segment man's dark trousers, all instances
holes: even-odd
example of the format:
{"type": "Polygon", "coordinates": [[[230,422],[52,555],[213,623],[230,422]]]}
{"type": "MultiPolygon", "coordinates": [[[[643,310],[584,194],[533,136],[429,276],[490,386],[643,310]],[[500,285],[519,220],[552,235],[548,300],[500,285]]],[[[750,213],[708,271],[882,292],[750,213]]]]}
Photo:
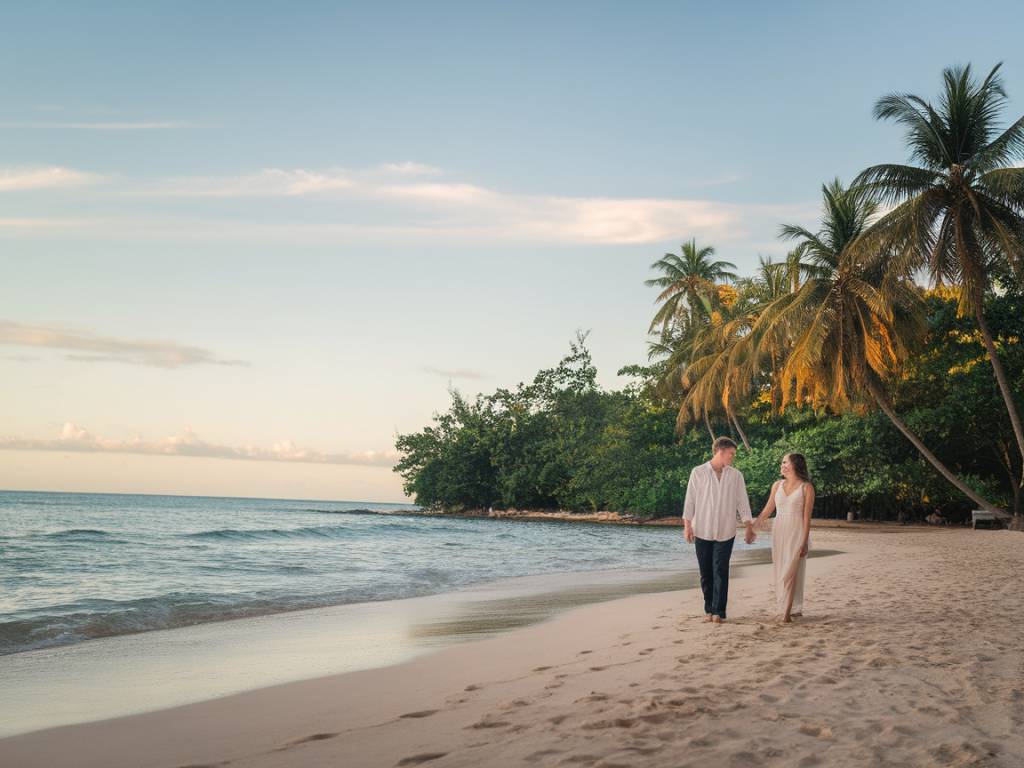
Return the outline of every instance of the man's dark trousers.
{"type": "Polygon", "coordinates": [[[735,537],[724,541],[707,540],[695,537],[696,552],[700,573],[701,588],[704,596],[704,606],[705,614],[718,615],[723,621],[726,617],[726,608],[728,592],[729,565],[735,537]]]}

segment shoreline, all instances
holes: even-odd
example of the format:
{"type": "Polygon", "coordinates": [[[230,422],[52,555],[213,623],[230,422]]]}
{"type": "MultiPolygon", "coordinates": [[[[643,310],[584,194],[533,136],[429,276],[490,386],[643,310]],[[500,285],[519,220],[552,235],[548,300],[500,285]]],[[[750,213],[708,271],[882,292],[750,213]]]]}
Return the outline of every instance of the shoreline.
{"type": "MultiPolygon", "coordinates": [[[[544,622],[576,607],[632,595],[696,588],[698,580],[695,562],[684,560],[660,567],[569,571],[500,578],[428,595],[309,608],[96,638],[73,644],[35,649],[0,656],[0,677],[4,678],[6,699],[0,702],[0,738],[44,729],[148,712],[300,680],[388,666],[448,647],[544,622]],[[82,688],[105,687],[109,698],[98,708],[92,696],[81,696],[82,688]],[[39,681],[46,680],[55,668],[62,673],[41,691],[39,681]],[[189,667],[188,680],[181,681],[177,669],[189,667]],[[219,661],[227,657],[233,661],[227,669],[219,661]]],[[[764,546],[737,550],[732,561],[737,571],[768,561],[771,552],[764,546]]]]}
{"type": "MultiPolygon", "coordinates": [[[[650,527],[682,527],[682,516],[670,516],[647,519],[613,511],[581,512],[541,510],[481,510],[451,511],[422,508],[418,510],[404,510],[396,512],[372,510],[338,511],[351,514],[395,516],[465,518],[470,519],[491,519],[529,521],[548,521],[650,527]]],[[[839,518],[811,518],[811,528],[862,530],[909,530],[964,529],[967,525],[934,525],[926,523],[873,520],[858,520],[850,521],[839,518]]]]}

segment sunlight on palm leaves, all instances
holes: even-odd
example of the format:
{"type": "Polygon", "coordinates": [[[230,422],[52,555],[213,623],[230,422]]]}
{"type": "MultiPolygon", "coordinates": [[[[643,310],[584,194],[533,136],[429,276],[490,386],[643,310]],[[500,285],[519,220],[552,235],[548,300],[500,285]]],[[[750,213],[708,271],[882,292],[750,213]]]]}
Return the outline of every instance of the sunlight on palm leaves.
{"type": "Polygon", "coordinates": [[[874,242],[894,248],[894,266],[902,271],[926,270],[934,285],[947,283],[963,287],[959,295],[959,312],[975,314],[1021,453],[1024,459],[1024,426],[985,317],[983,300],[995,274],[1005,272],[1019,282],[1024,274],[1024,169],[1010,164],[1024,155],[1024,116],[1000,132],[996,125],[1008,99],[996,65],[980,83],[973,78],[970,65],[943,70],[943,89],[937,106],[913,94],[897,93],[880,98],[873,109],[876,119],[894,120],[906,128],[906,139],[914,165],[880,164],[864,170],[855,181],[883,203],[896,206],[872,227],[869,236],[874,242]]]}

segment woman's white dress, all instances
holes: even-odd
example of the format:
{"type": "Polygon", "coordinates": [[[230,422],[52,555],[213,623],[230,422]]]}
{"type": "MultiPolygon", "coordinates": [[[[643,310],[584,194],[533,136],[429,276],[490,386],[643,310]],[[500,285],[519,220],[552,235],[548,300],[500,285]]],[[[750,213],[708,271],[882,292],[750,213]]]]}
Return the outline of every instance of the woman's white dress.
{"type": "Polygon", "coordinates": [[[785,615],[791,589],[793,600],[790,614],[801,614],[806,564],[806,558],[800,558],[800,551],[803,545],[804,525],[804,496],[802,483],[788,495],[783,490],[784,483],[779,483],[775,498],[776,514],[772,528],[772,554],[776,600],[779,613],[785,615]],[[796,568],[794,583],[787,587],[784,580],[787,573],[796,568]]]}

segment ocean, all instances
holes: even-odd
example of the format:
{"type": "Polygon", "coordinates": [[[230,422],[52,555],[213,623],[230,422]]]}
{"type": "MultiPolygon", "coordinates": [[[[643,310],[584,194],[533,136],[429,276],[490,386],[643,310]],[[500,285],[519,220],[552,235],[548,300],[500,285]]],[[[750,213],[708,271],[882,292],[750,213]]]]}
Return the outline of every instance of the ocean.
{"type": "Polygon", "coordinates": [[[92,639],[326,606],[392,600],[435,594],[511,577],[591,571],[693,569],[692,547],[684,546],[679,529],[562,522],[416,516],[415,505],[266,499],[0,491],[0,655],[73,644],[92,639]]]}

